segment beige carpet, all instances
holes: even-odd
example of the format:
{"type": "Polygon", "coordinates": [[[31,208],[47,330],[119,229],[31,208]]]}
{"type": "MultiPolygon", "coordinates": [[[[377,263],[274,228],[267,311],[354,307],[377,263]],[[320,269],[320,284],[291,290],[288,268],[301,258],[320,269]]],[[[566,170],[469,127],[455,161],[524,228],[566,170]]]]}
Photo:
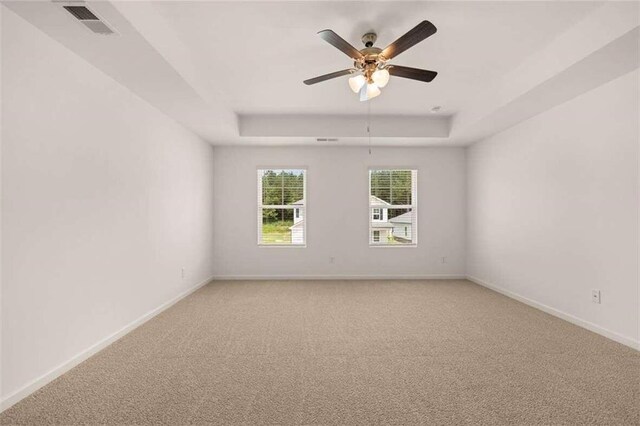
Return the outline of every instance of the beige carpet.
{"type": "Polygon", "coordinates": [[[304,281],[300,282],[213,282],[0,415],[1,424],[384,424],[640,424],[640,353],[466,281],[304,281]]]}

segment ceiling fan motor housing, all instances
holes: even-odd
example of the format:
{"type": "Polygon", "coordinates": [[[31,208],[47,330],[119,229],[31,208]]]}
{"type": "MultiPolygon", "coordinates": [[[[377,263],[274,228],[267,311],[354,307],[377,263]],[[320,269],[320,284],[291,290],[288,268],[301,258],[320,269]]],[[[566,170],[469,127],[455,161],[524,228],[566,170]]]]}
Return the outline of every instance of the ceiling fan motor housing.
{"type": "Polygon", "coordinates": [[[362,41],[365,45],[365,48],[359,51],[363,55],[362,59],[354,64],[356,68],[362,70],[369,81],[371,79],[371,75],[377,67],[384,65],[384,59],[380,55],[382,49],[373,46],[377,39],[377,34],[373,32],[368,32],[362,36],[362,41]]]}

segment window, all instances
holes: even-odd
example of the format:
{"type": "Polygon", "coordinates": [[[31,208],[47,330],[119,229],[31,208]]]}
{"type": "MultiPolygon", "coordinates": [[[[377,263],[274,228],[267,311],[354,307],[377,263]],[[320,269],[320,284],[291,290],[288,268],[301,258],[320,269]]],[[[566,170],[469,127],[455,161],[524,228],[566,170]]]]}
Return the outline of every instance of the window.
{"type": "Polygon", "coordinates": [[[306,211],[306,169],[260,169],[257,176],[258,188],[258,244],[268,246],[304,246],[306,242],[306,225],[305,221],[306,211]]]}
{"type": "Polygon", "coordinates": [[[370,245],[377,246],[409,246],[417,244],[417,170],[397,170],[378,169],[369,171],[369,207],[370,211],[369,232],[370,245]]]}

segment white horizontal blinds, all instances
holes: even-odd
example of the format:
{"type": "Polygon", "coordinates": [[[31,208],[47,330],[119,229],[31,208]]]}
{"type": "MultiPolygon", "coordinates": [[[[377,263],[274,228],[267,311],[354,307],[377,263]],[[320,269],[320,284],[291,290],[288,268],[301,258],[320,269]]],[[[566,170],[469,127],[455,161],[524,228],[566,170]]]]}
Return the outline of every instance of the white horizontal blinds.
{"type": "Polygon", "coordinates": [[[398,170],[377,169],[369,171],[369,245],[387,245],[392,246],[411,245],[417,243],[417,170],[398,170]]]}
{"type": "Polygon", "coordinates": [[[306,182],[306,171],[302,169],[260,169],[257,174],[258,194],[258,245],[304,245],[306,237],[305,232],[306,226],[305,222],[306,212],[305,194],[306,182]]]}

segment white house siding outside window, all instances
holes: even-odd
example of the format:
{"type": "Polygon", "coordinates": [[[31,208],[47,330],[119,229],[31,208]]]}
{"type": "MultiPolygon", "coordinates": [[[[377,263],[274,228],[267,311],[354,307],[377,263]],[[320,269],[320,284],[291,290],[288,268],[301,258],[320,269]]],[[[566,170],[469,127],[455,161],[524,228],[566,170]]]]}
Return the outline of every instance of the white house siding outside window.
{"type": "Polygon", "coordinates": [[[369,173],[369,245],[374,246],[409,246],[417,244],[417,170],[389,169],[371,169],[369,173]]]}
{"type": "Polygon", "coordinates": [[[257,219],[258,235],[258,244],[264,246],[306,246],[306,169],[259,169],[257,173],[258,199],[258,215],[257,219]]]}

